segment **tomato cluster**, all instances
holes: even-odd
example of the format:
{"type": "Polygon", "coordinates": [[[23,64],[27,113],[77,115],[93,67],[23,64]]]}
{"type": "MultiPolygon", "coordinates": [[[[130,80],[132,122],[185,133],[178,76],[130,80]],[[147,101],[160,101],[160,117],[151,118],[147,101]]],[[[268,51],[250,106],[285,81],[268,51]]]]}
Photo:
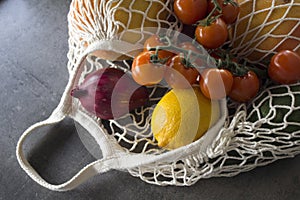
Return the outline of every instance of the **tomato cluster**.
{"type": "MultiPolygon", "coordinates": [[[[257,95],[260,88],[260,80],[263,76],[258,77],[257,68],[251,68],[247,66],[238,64],[237,58],[230,58],[225,61],[225,58],[216,53],[223,50],[220,47],[224,45],[228,38],[228,26],[236,21],[240,11],[239,7],[236,0],[174,0],[174,12],[180,21],[187,25],[195,25],[195,40],[210,52],[210,54],[216,62],[218,68],[207,68],[202,71],[194,66],[202,66],[203,59],[194,59],[190,60],[187,55],[181,52],[176,52],[165,49],[155,48],[164,45],[158,36],[154,35],[148,38],[144,45],[144,51],[134,59],[132,67],[132,75],[135,81],[142,85],[151,85],[156,84],[165,79],[169,86],[173,88],[187,88],[194,84],[198,84],[203,94],[210,99],[220,99],[229,96],[233,101],[243,102],[247,102],[257,95]],[[232,68],[228,63],[234,63],[232,68]],[[222,62],[227,64],[222,67],[222,62]],[[148,51],[151,48],[156,51],[148,51]]],[[[275,54],[272,58],[266,73],[270,79],[277,83],[284,84],[294,83],[300,80],[300,70],[299,66],[300,60],[300,55],[290,50],[284,50],[275,54]]],[[[181,49],[199,53],[199,49],[191,42],[185,42],[176,45],[181,49]]],[[[264,74],[263,78],[268,78],[264,74]]]]}
{"type": "Polygon", "coordinates": [[[228,33],[227,26],[232,23],[236,20],[239,13],[239,7],[235,0],[174,0],[174,12],[181,22],[187,25],[191,25],[193,24],[197,26],[195,32],[195,36],[197,41],[207,49],[214,49],[219,47],[223,45],[226,41],[228,37],[228,33]]]}
{"type": "MultiPolygon", "coordinates": [[[[169,86],[173,88],[187,88],[196,83],[199,75],[199,71],[185,57],[182,53],[163,49],[152,51],[148,49],[164,46],[165,44],[161,42],[159,37],[156,35],[152,35],[145,41],[144,46],[144,51],[134,58],[133,63],[131,68],[132,74],[133,79],[138,83],[142,85],[152,85],[156,84],[165,79],[169,86]]],[[[180,48],[188,51],[189,50],[196,52],[197,48],[190,42],[184,42],[178,45],[180,48]]],[[[197,59],[193,61],[196,64],[200,64],[201,60],[197,59]]]]}
{"type": "Polygon", "coordinates": [[[207,97],[214,100],[225,98],[227,95],[233,100],[239,102],[247,102],[257,95],[259,91],[260,87],[260,81],[256,73],[251,70],[247,70],[246,74],[238,75],[234,75],[230,70],[221,68],[206,68],[201,74],[201,78],[199,83],[202,93],[207,97]]]}
{"type": "Polygon", "coordinates": [[[259,89],[259,80],[257,76],[254,72],[250,71],[241,75],[235,75],[228,69],[220,67],[221,68],[209,68],[201,69],[197,66],[203,66],[205,61],[196,55],[190,59],[186,52],[193,52],[200,55],[200,50],[191,42],[184,42],[177,45],[177,48],[162,48],[169,45],[164,44],[157,35],[153,35],[146,40],[144,44],[144,51],[142,52],[134,58],[131,70],[133,79],[139,84],[148,86],[157,84],[164,79],[171,88],[180,89],[190,88],[193,85],[198,84],[203,94],[208,98],[215,100],[224,98],[228,96],[232,99],[239,102],[244,102],[248,101],[256,95],[259,89]]]}
{"type": "MultiPolygon", "coordinates": [[[[139,84],[148,86],[160,83],[164,79],[171,88],[182,89],[191,87],[193,85],[198,84],[203,94],[208,98],[215,100],[224,98],[228,96],[233,100],[239,102],[247,102],[256,96],[260,88],[260,81],[257,68],[252,68],[243,64],[238,64],[238,58],[229,58],[227,53],[222,52],[221,48],[228,39],[228,25],[235,22],[239,13],[239,7],[235,0],[174,0],[174,11],[177,16],[184,24],[191,25],[196,25],[195,32],[195,40],[201,45],[209,51],[212,58],[215,62],[217,68],[208,67],[200,70],[197,66],[202,66],[205,60],[197,57],[200,53],[196,43],[188,42],[178,43],[175,49],[166,48],[171,44],[166,45],[157,35],[153,35],[146,40],[144,44],[144,51],[134,58],[131,70],[133,79],[139,84]],[[197,54],[191,60],[190,56],[192,53],[197,54]]],[[[294,52],[288,50],[284,50],[274,55],[270,63],[267,74],[275,82],[285,84],[295,83],[300,80],[300,70],[299,66],[300,60],[300,56],[294,52]]]]}

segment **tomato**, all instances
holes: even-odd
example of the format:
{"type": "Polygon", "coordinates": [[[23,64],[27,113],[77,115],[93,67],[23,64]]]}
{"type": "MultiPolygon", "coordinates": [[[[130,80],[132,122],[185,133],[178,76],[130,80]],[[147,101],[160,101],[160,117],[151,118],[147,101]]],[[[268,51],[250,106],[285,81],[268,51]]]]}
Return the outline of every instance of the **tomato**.
{"type": "Polygon", "coordinates": [[[164,78],[169,85],[170,87],[178,89],[189,88],[193,84],[197,82],[197,77],[198,79],[199,74],[198,70],[196,68],[187,66],[185,63],[183,55],[179,54],[169,59],[165,66],[167,66],[164,78]]]}
{"type": "Polygon", "coordinates": [[[197,41],[206,48],[210,49],[214,49],[219,47],[223,45],[227,39],[228,37],[227,25],[226,24],[221,18],[219,18],[211,24],[207,26],[198,25],[195,31],[195,36],[197,41]]]}
{"type": "MultiPolygon", "coordinates": [[[[235,6],[230,3],[224,4],[224,0],[218,0],[218,2],[221,7],[222,11],[221,13],[218,11],[214,12],[213,16],[214,15],[216,16],[220,14],[221,14],[221,18],[228,24],[232,24],[236,20],[238,15],[240,11],[240,10],[239,6],[235,6]]],[[[206,12],[210,13],[213,10],[215,6],[212,0],[209,0],[208,3],[208,11],[206,12]]],[[[236,2],[235,0],[232,1],[236,2]]]]}
{"type": "Polygon", "coordinates": [[[288,50],[282,50],[273,56],[270,63],[268,70],[268,74],[271,79],[278,83],[283,84],[290,84],[295,83],[300,80],[300,55],[295,52],[288,50]]]}
{"type": "MultiPolygon", "coordinates": [[[[163,78],[165,71],[165,65],[164,65],[160,63],[152,63],[151,60],[151,56],[155,55],[155,51],[146,51],[139,54],[139,55],[134,58],[131,69],[133,79],[139,84],[142,85],[153,85],[159,83],[163,78]]],[[[159,55],[158,56],[159,60],[164,58],[159,55]]]]}
{"type": "Polygon", "coordinates": [[[203,94],[208,98],[215,100],[225,98],[227,94],[228,95],[231,90],[233,83],[233,76],[231,72],[225,69],[211,68],[207,68],[201,73],[201,77],[199,82],[200,88],[203,94]]]}
{"type": "MultiPolygon", "coordinates": [[[[179,47],[185,50],[190,50],[195,53],[200,54],[204,55],[202,54],[205,54],[199,49],[191,42],[183,42],[178,45],[178,47],[179,47]]],[[[190,60],[192,60],[194,64],[198,66],[202,66],[204,65],[204,61],[201,59],[196,56],[198,55],[192,54],[190,56],[190,60]]]]}
{"type": "MultiPolygon", "coordinates": [[[[148,38],[147,39],[144,43],[144,51],[148,51],[150,47],[151,48],[154,48],[158,46],[165,46],[167,45],[162,42],[161,43],[159,36],[155,35],[153,35],[148,38]]],[[[159,52],[160,56],[164,57],[168,58],[166,57],[171,57],[175,55],[176,54],[170,51],[164,50],[159,50],[159,52]]]]}
{"type": "Polygon", "coordinates": [[[202,19],[206,16],[207,6],[207,0],[175,0],[174,3],[174,12],[175,14],[179,19],[182,23],[189,25],[196,23],[197,21],[202,19]]]}
{"type": "Polygon", "coordinates": [[[218,54],[213,51],[214,52],[210,52],[210,56],[214,58],[216,60],[221,59],[221,58],[218,54]]]}
{"type": "Polygon", "coordinates": [[[249,71],[246,75],[242,76],[237,76],[233,78],[233,83],[231,91],[229,94],[229,97],[233,100],[239,102],[246,102],[250,100],[257,95],[258,91],[259,91],[260,85],[259,80],[257,76],[253,71],[249,71]]]}

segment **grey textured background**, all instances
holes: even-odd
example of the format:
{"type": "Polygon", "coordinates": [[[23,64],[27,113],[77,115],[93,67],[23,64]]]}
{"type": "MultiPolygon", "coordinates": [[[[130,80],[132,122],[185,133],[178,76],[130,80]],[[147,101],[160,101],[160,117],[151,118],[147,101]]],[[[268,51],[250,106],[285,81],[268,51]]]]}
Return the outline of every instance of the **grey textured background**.
{"type": "MultiPolygon", "coordinates": [[[[46,118],[56,106],[67,82],[68,76],[66,65],[68,45],[67,15],[70,1],[58,0],[0,0],[0,78],[1,82],[0,109],[0,125],[1,129],[0,144],[0,200],[43,199],[47,200],[60,199],[192,199],[210,200],[215,199],[230,200],[253,199],[276,200],[289,199],[293,200],[300,199],[300,157],[278,161],[268,166],[258,168],[231,178],[214,178],[200,181],[191,187],[161,187],[147,184],[125,172],[113,171],[95,177],[73,191],[60,193],[47,190],[34,182],[22,171],[17,162],[15,154],[15,147],[18,139],[23,131],[33,123],[46,118]]],[[[26,144],[25,151],[30,162],[44,178],[53,183],[60,183],[67,180],[85,165],[94,160],[94,159],[85,148],[78,136],[72,120],[65,120],[60,124],[40,130],[26,144]]]]}

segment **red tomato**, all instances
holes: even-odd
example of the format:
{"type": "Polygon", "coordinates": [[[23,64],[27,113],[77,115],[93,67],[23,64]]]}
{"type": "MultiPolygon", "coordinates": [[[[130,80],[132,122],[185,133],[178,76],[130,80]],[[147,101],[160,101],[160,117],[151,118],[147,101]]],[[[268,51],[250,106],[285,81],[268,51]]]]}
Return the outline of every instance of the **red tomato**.
{"type": "MultiPolygon", "coordinates": [[[[183,49],[186,50],[190,50],[195,53],[202,54],[204,54],[191,42],[183,42],[178,45],[178,46],[183,49]]],[[[192,54],[190,57],[192,61],[193,59],[193,64],[196,64],[198,66],[202,66],[204,61],[202,59],[198,58],[197,57],[196,55],[192,54]]]]}
{"type": "Polygon", "coordinates": [[[219,47],[223,45],[227,39],[228,37],[227,25],[226,24],[221,18],[219,18],[211,24],[207,26],[204,26],[198,25],[195,32],[195,36],[198,42],[206,48],[210,49],[214,49],[219,47]]]}
{"type": "Polygon", "coordinates": [[[179,54],[169,59],[166,65],[167,66],[164,78],[169,85],[170,87],[178,89],[189,88],[193,84],[197,82],[197,78],[199,75],[199,73],[197,69],[193,67],[186,66],[184,63],[184,57],[179,54]]]}
{"type": "Polygon", "coordinates": [[[274,55],[271,60],[268,70],[268,74],[271,79],[278,83],[283,84],[290,84],[295,83],[300,80],[300,56],[296,53],[292,51],[288,50],[283,50],[274,55]]]}
{"type": "MultiPolygon", "coordinates": [[[[236,20],[240,10],[239,6],[235,6],[229,3],[225,4],[224,5],[224,0],[218,0],[218,2],[221,7],[222,11],[221,13],[217,11],[213,14],[216,16],[220,14],[222,14],[221,17],[225,22],[225,23],[230,24],[234,22],[236,20]]],[[[210,13],[213,10],[215,6],[212,0],[209,0],[208,3],[208,11],[206,12],[210,13]]],[[[232,1],[236,2],[235,0],[232,1]]]]}
{"type": "MultiPolygon", "coordinates": [[[[165,65],[158,63],[152,63],[151,60],[151,56],[155,55],[155,51],[146,51],[141,53],[136,57],[134,58],[133,63],[131,69],[133,79],[139,84],[142,85],[153,85],[159,83],[163,78],[165,71],[165,65]]],[[[159,60],[164,58],[159,55],[158,56],[159,60]]]]}
{"type": "Polygon", "coordinates": [[[218,54],[213,51],[213,52],[210,53],[210,56],[214,58],[216,60],[221,59],[221,58],[218,54]]]}
{"type": "Polygon", "coordinates": [[[195,52],[200,53],[200,50],[191,42],[183,42],[178,45],[179,47],[184,49],[187,50],[191,50],[195,52]]]}
{"type": "MultiPolygon", "coordinates": [[[[148,38],[147,39],[144,43],[144,51],[148,51],[149,48],[154,48],[158,46],[165,46],[167,45],[162,42],[161,43],[159,36],[155,35],[153,35],[148,38]]],[[[173,52],[165,50],[159,50],[159,53],[161,57],[171,57],[175,55],[173,52]]]]}
{"type": "Polygon", "coordinates": [[[231,72],[225,69],[211,68],[206,68],[201,74],[200,82],[199,82],[202,93],[208,98],[215,100],[225,98],[227,94],[228,95],[231,90],[233,83],[233,76],[231,72]]]}
{"type": "Polygon", "coordinates": [[[233,78],[233,83],[231,91],[229,94],[229,97],[233,100],[239,102],[246,102],[250,100],[257,95],[260,85],[259,80],[257,76],[253,71],[249,71],[246,75],[242,76],[237,76],[233,78]]]}
{"type": "Polygon", "coordinates": [[[174,3],[174,10],[175,14],[179,19],[183,23],[189,25],[196,23],[197,21],[202,19],[206,16],[207,4],[207,0],[175,0],[174,3]]]}

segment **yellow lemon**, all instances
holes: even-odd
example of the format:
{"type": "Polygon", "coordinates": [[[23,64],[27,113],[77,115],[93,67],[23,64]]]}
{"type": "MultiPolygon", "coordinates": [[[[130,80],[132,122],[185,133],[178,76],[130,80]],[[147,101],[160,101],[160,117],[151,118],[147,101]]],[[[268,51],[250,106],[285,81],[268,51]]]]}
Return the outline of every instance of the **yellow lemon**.
{"type": "Polygon", "coordinates": [[[218,102],[209,100],[203,95],[198,86],[190,89],[174,89],[164,95],[155,108],[152,115],[151,126],[154,136],[157,141],[159,146],[170,149],[174,149],[188,144],[200,138],[208,129],[212,125],[216,122],[219,117],[220,113],[218,102]]]}

